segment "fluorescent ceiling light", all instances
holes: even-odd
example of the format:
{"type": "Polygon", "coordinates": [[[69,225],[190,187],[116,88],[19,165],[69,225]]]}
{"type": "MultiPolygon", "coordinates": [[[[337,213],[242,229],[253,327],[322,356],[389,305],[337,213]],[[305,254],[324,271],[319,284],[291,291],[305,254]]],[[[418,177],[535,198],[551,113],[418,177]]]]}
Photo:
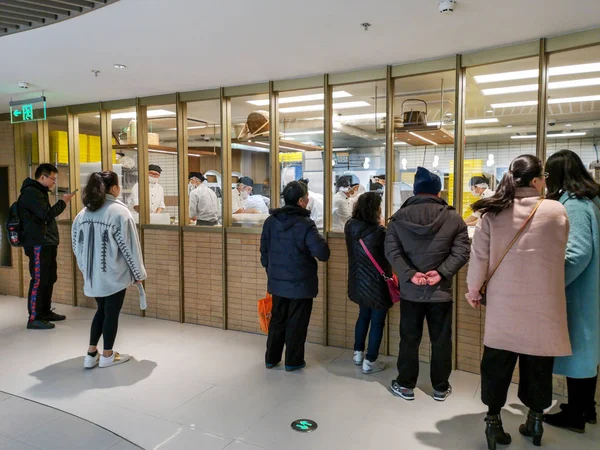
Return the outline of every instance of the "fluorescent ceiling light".
{"type": "Polygon", "coordinates": [[[401,141],[396,141],[395,143],[394,141],[394,146],[397,146],[408,145],[408,143],[401,141]]]}
{"type": "MultiPolygon", "coordinates": [[[[484,118],[480,119],[469,119],[465,121],[465,124],[471,125],[474,124],[481,124],[498,123],[500,119],[496,118],[484,118]]],[[[428,122],[427,125],[430,126],[440,126],[440,122],[428,122]]],[[[454,121],[446,124],[447,125],[454,125],[455,123],[454,121]]]]}
{"type": "MultiPolygon", "coordinates": [[[[562,138],[571,137],[584,136],[588,133],[584,132],[574,132],[570,133],[559,133],[547,134],[546,137],[549,138],[562,138]]],[[[515,136],[511,136],[511,139],[521,140],[530,139],[536,139],[538,135],[513,135],[515,136]]]]}
{"type": "MultiPolygon", "coordinates": [[[[309,105],[293,107],[284,108],[280,108],[279,111],[281,113],[296,113],[301,112],[324,111],[324,104],[317,104],[315,105],[309,105]]],[[[371,106],[368,102],[362,101],[357,101],[355,102],[349,102],[339,103],[333,104],[333,110],[338,110],[354,108],[365,107],[371,106]]]]}
{"type": "MultiPolygon", "coordinates": [[[[338,116],[334,116],[333,119],[335,121],[353,121],[366,120],[377,119],[386,117],[386,113],[380,113],[374,114],[346,115],[338,116]]],[[[320,118],[321,120],[324,118],[320,118]]]]}
{"type": "MultiPolygon", "coordinates": [[[[548,104],[559,104],[572,103],[587,102],[600,101],[600,95],[595,95],[593,96],[572,97],[564,98],[552,98],[548,100],[548,104]]],[[[537,100],[531,100],[533,101],[512,102],[506,103],[492,104],[491,107],[495,109],[504,108],[514,107],[529,106],[537,106],[537,100]]]]}
{"type": "MultiPolygon", "coordinates": [[[[481,84],[497,82],[537,78],[539,73],[538,69],[534,69],[530,70],[520,71],[474,76],[476,83],[481,84]]],[[[600,72],[600,63],[591,63],[589,64],[584,64],[558,67],[548,68],[548,76],[555,76],[600,72]]]]}
{"type": "Polygon", "coordinates": [[[413,132],[410,132],[408,133],[418,138],[431,144],[435,146],[439,145],[438,144],[420,135],[413,132]]]}
{"type": "Polygon", "coordinates": [[[263,149],[259,147],[255,147],[253,146],[236,143],[232,143],[231,146],[234,150],[235,149],[250,151],[262,153],[269,153],[269,149],[263,149]]]}
{"type": "MultiPolygon", "coordinates": [[[[316,94],[300,96],[288,97],[280,97],[278,100],[279,104],[285,104],[303,102],[322,100],[324,99],[324,94],[323,93],[319,94],[316,94]]],[[[335,98],[343,98],[352,97],[352,95],[345,91],[336,91],[338,92],[333,92],[332,97],[335,98]]],[[[269,99],[260,100],[248,101],[247,103],[258,106],[269,106],[269,99]]]]}
{"type": "MultiPolygon", "coordinates": [[[[159,109],[160,110],[147,110],[147,118],[153,118],[167,116],[174,116],[177,114],[171,111],[159,109]]],[[[127,112],[111,114],[111,120],[120,119],[136,119],[136,111],[127,112]]],[[[94,117],[98,118],[101,116],[97,115],[94,117]]]]}
{"type": "MultiPolygon", "coordinates": [[[[596,86],[600,85],[600,78],[592,78],[588,79],[571,80],[558,82],[550,82],[547,87],[551,90],[555,90],[579,87],[596,86]]],[[[508,87],[485,89],[481,91],[484,96],[501,95],[505,94],[529,92],[537,92],[538,88],[538,84],[530,84],[532,85],[527,85],[508,87]]]]}
{"type": "MultiPolygon", "coordinates": [[[[292,136],[311,135],[318,134],[324,134],[324,130],[318,130],[316,131],[294,132],[292,133],[283,133],[283,134],[285,137],[292,136]]],[[[335,132],[339,132],[337,131],[332,131],[335,132]]]]}

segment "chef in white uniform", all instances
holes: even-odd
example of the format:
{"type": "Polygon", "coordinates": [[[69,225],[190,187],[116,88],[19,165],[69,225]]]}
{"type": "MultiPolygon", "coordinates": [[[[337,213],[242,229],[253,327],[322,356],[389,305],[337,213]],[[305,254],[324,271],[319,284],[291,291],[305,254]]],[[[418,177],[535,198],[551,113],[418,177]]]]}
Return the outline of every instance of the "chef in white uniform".
{"type": "Polygon", "coordinates": [[[201,172],[191,172],[189,175],[189,181],[188,188],[190,193],[189,200],[189,213],[190,217],[197,225],[204,226],[213,226],[217,225],[220,217],[220,209],[218,199],[214,191],[209,188],[205,183],[206,179],[201,172]]]}
{"type": "MultiPolygon", "coordinates": [[[[149,179],[150,214],[151,213],[161,214],[166,208],[164,201],[164,189],[158,182],[162,172],[161,166],[150,164],[148,169],[149,179]]],[[[129,205],[134,211],[139,212],[139,183],[136,183],[132,188],[129,205]]]]}
{"type": "Polygon", "coordinates": [[[250,177],[244,176],[239,179],[236,187],[232,192],[232,214],[268,214],[269,212],[268,206],[262,196],[252,194],[254,183],[250,177]]]}
{"type": "MultiPolygon", "coordinates": [[[[316,223],[317,228],[323,228],[324,224],[324,199],[323,195],[312,191],[309,188],[308,193],[308,203],[306,209],[310,210],[310,215],[311,219],[316,223]]],[[[309,179],[300,179],[299,181],[305,183],[308,188],[309,179]]]]}
{"type": "Polygon", "coordinates": [[[337,185],[338,191],[333,197],[332,226],[333,230],[343,231],[345,225],[352,215],[352,212],[354,203],[353,199],[357,197],[360,184],[359,178],[354,175],[344,175],[338,179],[337,185]]]}
{"type": "MultiPolygon", "coordinates": [[[[471,178],[470,182],[471,192],[473,196],[477,197],[482,199],[491,197],[496,193],[490,189],[489,184],[489,180],[482,176],[476,176],[471,178]]],[[[481,217],[481,213],[477,212],[472,212],[474,213],[465,220],[465,221],[468,226],[475,226],[481,217]]]]}

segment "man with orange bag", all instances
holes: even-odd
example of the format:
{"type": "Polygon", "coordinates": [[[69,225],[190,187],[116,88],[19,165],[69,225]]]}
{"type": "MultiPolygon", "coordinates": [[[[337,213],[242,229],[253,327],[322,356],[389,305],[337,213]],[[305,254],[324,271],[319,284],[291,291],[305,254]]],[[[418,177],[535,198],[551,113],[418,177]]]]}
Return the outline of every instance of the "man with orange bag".
{"type": "Polygon", "coordinates": [[[308,199],[307,185],[298,181],[291,181],[282,192],[286,204],[283,208],[272,210],[270,217],[264,222],[261,238],[261,264],[266,269],[268,277],[268,291],[272,296],[272,315],[269,327],[265,360],[266,369],[274,368],[281,361],[285,344],[285,371],[292,371],[305,368],[304,349],[313,302],[318,293],[317,259],[324,262],[329,259],[330,251],[327,243],[318,230],[307,209],[308,199]]]}

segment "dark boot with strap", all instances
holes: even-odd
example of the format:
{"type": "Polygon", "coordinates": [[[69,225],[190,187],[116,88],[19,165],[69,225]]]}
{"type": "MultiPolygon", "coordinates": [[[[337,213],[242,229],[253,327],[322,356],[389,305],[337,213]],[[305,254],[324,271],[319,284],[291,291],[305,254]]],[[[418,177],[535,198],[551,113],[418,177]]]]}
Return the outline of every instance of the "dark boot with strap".
{"type": "Polygon", "coordinates": [[[520,426],[519,431],[522,435],[528,437],[532,437],[534,446],[541,446],[541,440],[544,432],[543,425],[544,416],[543,412],[539,413],[529,410],[527,420],[524,424],[520,426]]]}
{"type": "Polygon", "coordinates": [[[485,419],[486,424],[486,428],[485,432],[488,448],[488,450],[496,450],[497,445],[509,445],[512,441],[510,434],[509,434],[504,431],[501,417],[498,413],[498,415],[488,415],[485,419]]]}

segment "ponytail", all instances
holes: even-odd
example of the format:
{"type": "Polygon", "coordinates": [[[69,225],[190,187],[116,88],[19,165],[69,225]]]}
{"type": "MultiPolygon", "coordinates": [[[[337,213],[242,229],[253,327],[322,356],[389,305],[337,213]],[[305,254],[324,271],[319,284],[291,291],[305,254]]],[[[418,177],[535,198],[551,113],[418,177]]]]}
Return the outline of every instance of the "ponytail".
{"type": "Polygon", "coordinates": [[[491,197],[480,200],[474,203],[471,207],[473,211],[479,212],[483,215],[487,213],[497,214],[513,206],[516,195],[517,188],[529,187],[533,179],[537,177],[543,176],[543,165],[540,159],[532,155],[523,155],[516,158],[510,165],[510,169],[504,176],[495,194],[491,197]]]}
{"type": "Polygon", "coordinates": [[[104,205],[108,191],[114,186],[118,186],[118,177],[116,173],[109,171],[105,171],[103,172],[95,172],[91,174],[83,191],[82,200],[87,209],[92,212],[99,210],[104,205]]]}

